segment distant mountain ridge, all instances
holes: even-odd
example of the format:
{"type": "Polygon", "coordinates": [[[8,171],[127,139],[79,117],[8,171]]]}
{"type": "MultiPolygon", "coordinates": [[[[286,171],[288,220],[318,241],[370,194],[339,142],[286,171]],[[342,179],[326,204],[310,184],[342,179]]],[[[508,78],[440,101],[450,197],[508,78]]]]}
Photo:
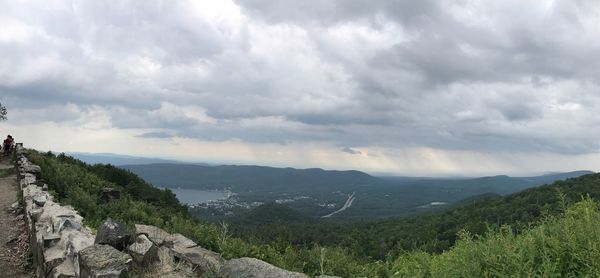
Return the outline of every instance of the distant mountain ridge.
{"type": "MultiPolygon", "coordinates": [[[[185,162],[181,161],[156,158],[141,157],[109,153],[96,153],[74,152],[67,152],[66,154],[71,156],[84,162],[92,165],[95,164],[109,164],[117,166],[128,165],[132,164],[137,165],[151,164],[160,163],[183,164],[190,164],[190,162],[185,162]]],[[[210,165],[203,163],[196,163],[202,165],[210,165]]]]}
{"type": "Polygon", "coordinates": [[[159,163],[142,165],[125,165],[121,167],[129,170],[155,185],[162,187],[207,190],[230,190],[237,194],[238,201],[248,203],[284,202],[292,208],[310,216],[317,217],[327,215],[341,207],[352,193],[355,199],[350,207],[334,216],[336,218],[346,218],[381,217],[417,214],[435,210],[445,209],[466,198],[484,194],[492,194],[505,195],[556,181],[579,176],[593,172],[583,171],[528,177],[510,177],[505,175],[465,179],[449,178],[380,178],[355,170],[344,171],[326,170],[314,168],[306,169],[280,168],[261,166],[247,166],[225,165],[217,166],[159,163]]]}
{"type": "Polygon", "coordinates": [[[164,187],[177,187],[199,189],[222,189],[226,188],[236,191],[276,191],[287,190],[291,188],[302,191],[307,190],[339,190],[339,184],[343,184],[347,189],[382,184],[382,180],[362,172],[354,170],[343,171],[333,170],[325,170],[317,168],[302,169],[288,168],[279,168],[264,166],[227,165],[213,166],[181,164],[158,163],[143,165],[125,165],[121,167],[130,170],[156,185],[164,187]]]}

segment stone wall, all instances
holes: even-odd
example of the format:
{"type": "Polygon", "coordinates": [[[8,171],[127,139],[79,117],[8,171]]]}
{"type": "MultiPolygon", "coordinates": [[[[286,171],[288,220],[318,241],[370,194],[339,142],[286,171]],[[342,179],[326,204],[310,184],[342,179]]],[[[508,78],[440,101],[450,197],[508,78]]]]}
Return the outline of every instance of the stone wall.
{"type": "Polygon", "coordinates": [[[83,218],[72,207],[59,205],[48,192],[48,185],[44,183],[40,167],[31,163],[27,157],[27,150],[18,144],[15,152],[20,188],[22,192],[22,203],[29,232],[33,263],[38,277],[127,277],[133,274],[139,277],[249,277],[274,278],[278,277],[297,278],[308,278],[304,274],[287,271],[253,258],[244,258],[225,260],[219,254],[203,248],[191,240],[180,234],[170,234],[158,227],[146,225],[135,225],[135,230],[130,232],[125,226],[111,219],[107,219],[94,235],[90,229],[83,224],[83,218]]]}

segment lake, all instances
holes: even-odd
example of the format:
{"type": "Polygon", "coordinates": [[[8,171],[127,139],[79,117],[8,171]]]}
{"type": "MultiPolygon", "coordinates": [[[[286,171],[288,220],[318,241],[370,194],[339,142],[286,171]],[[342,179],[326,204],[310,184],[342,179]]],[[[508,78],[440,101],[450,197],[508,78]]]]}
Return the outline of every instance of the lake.
{"type": "Polygon", "coordinates": [[[230,193],[221,191],[208,191],[192,189],[173,188],[169,188],[172,192],[176,194],[176,196],[181,203],[187,204],[191,204],[208,203],[206,202],[222,199],[226,199],[230,193]]]}

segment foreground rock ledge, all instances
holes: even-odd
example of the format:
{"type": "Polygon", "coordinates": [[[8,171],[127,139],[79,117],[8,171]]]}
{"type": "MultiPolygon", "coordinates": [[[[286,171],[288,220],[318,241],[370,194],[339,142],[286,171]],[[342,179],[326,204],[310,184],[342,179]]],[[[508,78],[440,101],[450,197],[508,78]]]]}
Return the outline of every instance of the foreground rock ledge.
{"type": "Polygon", "coordinates": [[[39,166],[32,164],[26,156],[27,152],[22,146],[17,146],[16,152],[19,175],[19,185],[22,192],[22,199],[30,240],[30,246],[33,256],[33,264],[36,269],[36,277],[103,277],[107,278],[118,277],[128,277],[133,269],[142,277],[169,277],[174,278],[194,276],[200,277],[247,278],[309,278],[304,274],[285,270],[254,258],[243,258],[224,261],[220,254],[203,248],[190,239],[180,234],[171,234],[155,226],[136,224],[134,234],[130,235],[125,227],[108,218],[95,237],[83,223],[83,218],[71,207],[57,204],[48,192],[48,186],[41,179],[43,175],[39,166]],[[190,266],[193,273],[177,270],[179,263],[190,266]],[[163,265],[162,253],[165,259],[175,265],[163,265]],[[157,267],[156,271],[143,272],[157,267]],[[119,251],[115,247],[120,248],[128,254],[119,251]]]}
{"type": "Polygon", "coordinates": [[[224,278],[236,278],[240,277],[249,278],[310,278],[307,275],[300,273],[288,271],[274,266],[263,261],[253,258],[242,258],[238,259],[233,259],[226,262],[221,269],[220,276],[224,278]]]}
{"type": "Polygon", "coordinates": [[[79,252],[79,257],[80,277],[102,277],[106,278],[119,277],[128,277],[128,273],[131,266],[132,259],[130,255],[121,252],[109,245],[94,245],[84,249],[79,252]]]}

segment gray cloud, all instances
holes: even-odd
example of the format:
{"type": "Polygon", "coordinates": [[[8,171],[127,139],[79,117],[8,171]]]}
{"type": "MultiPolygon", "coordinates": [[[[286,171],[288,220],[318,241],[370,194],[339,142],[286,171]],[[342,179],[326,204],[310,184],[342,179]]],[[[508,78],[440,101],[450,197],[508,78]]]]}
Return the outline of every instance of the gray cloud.
{"type": "Polygon", "coordinates": [[[252,0],[206,4],[192,1],[175,1],[168,4],[158,1],[108,3],[100,2],[60,2],[42,7],[33,1],[21,5],[5,1],[0,21],[7,31],[0,35],[0,50],[5,58],[0,63],[0,100],[23,121],[51,121],[59,123],[79,123],[91,117],[105,119],[113,127],[125,129],[147,129],[140,137],[166,138],[176,136],[218,141],[235,140],[258,143],[328,142],[351,154],[356,147],[426,147],[477,151],[582,153],[597,152],[600,148],[599,84],[596,77],[600,74],[600,41],[594,11],[600,5],[593,1],[557,2],[550,6],[534,1],[507,1],[492,3],[481,1],[366,1],[360,0],[312,1],[252,0]]]}
{"type": "Polygon", "coordinates": [[[137,137],[144,138],[172,138],[173,136],[172,134],[165,132],[149,132],[138,135],[137,136],[137,137]]]}
{"type": "Polygon", "coordinates": [[[339,149],[343,152],[355,155],[356,154],[362,154],[362,152],[358,151],[348,147],[342,147],[344,148],[339,149]]]}

